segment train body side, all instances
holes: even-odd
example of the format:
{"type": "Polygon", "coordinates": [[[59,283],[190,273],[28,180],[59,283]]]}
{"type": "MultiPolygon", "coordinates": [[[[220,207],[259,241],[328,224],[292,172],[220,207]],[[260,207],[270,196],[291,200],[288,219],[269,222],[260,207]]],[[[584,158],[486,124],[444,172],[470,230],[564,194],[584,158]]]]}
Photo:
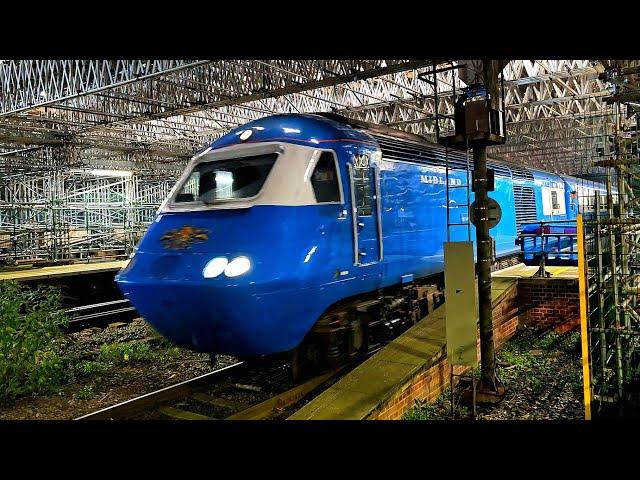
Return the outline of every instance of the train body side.
{"type": "MultiPolygon", "coordinates": [[[[386,160],[383,153],[381,164],[382,222],[384,257],[382,262],[384,287],[398,283],[403,275],[413,274],[416,279],[444,271],[443,242],[447,241],[446,199],[446,172],[443,166],[386,160]]],[[[495,190],[489,194],[502,206],[502,218],[499,224],[489,231],[496,241],[496,254],[500,256],[518,251],[514,245],[515,231],[515,214],[511,179],[504,176],[497,176],[495,182],[495,190]]],[[[456,188],[449,188],[450,223],[459,225],[450,227],[451,241],[465,241],[470,238],[475,244],[475,226],[466,227],[468,214],[466,184],[466,172],[457,170],[450,172],[449,181],[456,188]]],[[[470,191],[470,202],[474,202],[474,194],[470,191]]]]}
{"type": "MultiPolygon", "coordinates": [[[[174,343],[201,351],[245,356],[282,352],[296,347],[324,312],[338,301],[401,283],[407,277],[417,279],[443,271],[443,242],[447,240],[445,167],[437,162],[417,162],[387,155],[375,138],[363,131],[313,116],[282,115],[259,120],[234,130],[213,144],[212,149],[241,147],[240,135],[248,130],[253,132],[246,143],[274,142],[335,152],[341,183],[341,204],[251,205],[240,208],[166,212],[159,214],[141,242],[133,261],[118,275],[118,284],[143,317],[174,343]],[[353,192],[349,181],[354,162],[357,157],[370,159],[370,180],[379,183],[379,198],[372,194],[370,214],[354,217],[353,192]],[[220,256],[231,258],[244,255],[252,260],[249,273],[235,278],[203,278],[203,271],[209,260],[220,256]],[[170,232],[178,231],[185,226],[209,232],[207,238],[184,249],[169,250],[163,240],[170,232]]],[[[496,240],[496,254],[503,255],[517,251],[514,241],[521,221],[522,191],[535,191],[538,211],[543,212],[542,188],[557,188],[551,183],[563,181],[560,177],[542,172],[517,181],[508,167],[494,162],[496,167],[495,190],[489,194],[502,206],[502,220],[489,232],[496,240]]],[[[467,223],[466,188],[453,188],[449,200],[453,223],[467,223]]],[[[462,187],[468,182],[466,170],[458,167],[451,175],[452,186],[462,187]]],[[[466,226],[451,229],[453,241],[467,239],[466,226]]],[[[475,228],[470,226],[471,241],[475,241],[475,228]]],[[[441,147],[433,146],[426,149],[442,152],[441,147]]],[[[560,215],[557,211],[538,219],[560,215]]],[[[371,192],[376,192],[377,185],[371,184],[371,192]]]]}
{"type": "Polygon", "coordinates": [[[529,169],[533,173],[536,198],[536,202],[537,220],[552,221],[567,220],[575,217],[575,212],[572,212],[572,205],[567,195],[569,189],[563,177],[555,174],[535,169],[529,169]]]}

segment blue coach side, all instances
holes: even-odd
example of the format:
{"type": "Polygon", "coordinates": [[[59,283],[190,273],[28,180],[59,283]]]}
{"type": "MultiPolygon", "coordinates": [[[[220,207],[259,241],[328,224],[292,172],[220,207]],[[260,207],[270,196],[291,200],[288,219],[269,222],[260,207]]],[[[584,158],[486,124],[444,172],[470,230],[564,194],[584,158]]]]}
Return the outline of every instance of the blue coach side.
{"type": "MultiPolygon", "coordinates": [[[[445,150],[436,145],[424,146],[377,136],[382,155],[379,165],[382,183],[382,228],[384,239],[385,260],[383,260],[385,285],[397,283],[401,275],[412,273],[417,278],[443,271],[443,244],[447,239],[445,150]]],[[[501,221],[490,232],[496,242],[496,254],[500,256],[517,252],[514,242],[516,227],[516,215],[511,171],[507,166],[498,162],[490,161],[489,166],[495,170],[495,190],[489,194],[500,204],[502,211],[501,221]]],[[[449,184],[450,223],[455,225],[450,228],[451,241],[467,240],[469,231],[471,240],[475,242],[475,227],[471,224],[467,230],[468,214],[466,186],[468,182],[464,157],[460,152],[448,151],[450,165],[449,184]]],[[[469,202],[474,202],[474,194],[471,190],[469,202]]]]}
{"type": "Polygon", "coordinates": [[[558,175],[551,173],[535,169],[529,169],[533,173],[536,198],[536,208],[538,215],[538,220],[551,221],[566,220],[571,218],[570,205],[567,201],[567,191],[564,179],[558,175]]]}

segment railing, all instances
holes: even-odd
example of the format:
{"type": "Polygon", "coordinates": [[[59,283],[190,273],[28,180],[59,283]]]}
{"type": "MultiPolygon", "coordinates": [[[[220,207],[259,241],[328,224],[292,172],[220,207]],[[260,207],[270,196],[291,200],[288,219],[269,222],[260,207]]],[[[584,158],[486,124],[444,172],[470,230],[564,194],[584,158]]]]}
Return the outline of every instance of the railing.
{"type": "Polygon", "coordinates": [[[577,242],[577,228],[575,220],[563,220],[561,221],[541,221],[523,224],[521,232],[516,240],[516,244],[520,245],[523,264],[541,267],[540,275],[545,276],[544,266],[577,266],[578,261],[577,242]]]}

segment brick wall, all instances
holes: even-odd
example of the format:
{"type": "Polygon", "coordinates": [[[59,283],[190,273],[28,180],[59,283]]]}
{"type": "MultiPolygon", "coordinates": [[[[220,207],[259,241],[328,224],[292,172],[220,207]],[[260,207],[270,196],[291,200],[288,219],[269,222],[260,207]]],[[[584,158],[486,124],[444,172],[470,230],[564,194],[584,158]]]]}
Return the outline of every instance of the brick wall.
{"type": "Polygon", "coordinates": [[[564,279],[524,278],[519,280],[518,289],[521,306],[524,313],[520,316],[520,322],[524,324],[534,324],[546,327],[553,328],[560,333],[579,327],[580,320],[578,279],[564,279]]]}
{"type": "MultiPolygon", "coordinates": [[[[430,366],[419,372],[392,397],[369,416],[370,419],[387,420],[400,419],[405,412],[414,405],[415,400],[425,400],[429,403],[433,403],[450,384],[450,367],[447,361],[445,348],[443,348],[437,361],[430,366]]],[[[515,333],[518,323],[518,291],[515,285],[508,290],[493,310],[493,317],[494,339],[497,349],[515,333]]],[[[453,368],[456,375],[463,373],[466,368],[457,366],[453,368]]],[[[480,354],[480,346],[478,342],[478,359],[480,354]]]]}
{"type": "MultiPolygon", "coordinates": [[[[511,288],[493,309],[493,320],[494,340],[497,348],[503,345],[516,331],[519,324],[534,324],[551,327],[560,333],[579,327],[579,296],[577,279],[565,279],[523,278],[519,280],[517,288],[511,288]]],[[[416,399],[433,403],[450,384],[450,368],[446,358],[446,351],[444,347],[437,362],[419,372],[390,399],[368,417],[381,420],[402,418],[403,413],[413,406],[416,399]]],[[[458,375],[464,373],[465,367],[454,367],[454,373],[458,375]]],[[[480,355],[480,347],[478,343],[478,358],[480,355]]]]}

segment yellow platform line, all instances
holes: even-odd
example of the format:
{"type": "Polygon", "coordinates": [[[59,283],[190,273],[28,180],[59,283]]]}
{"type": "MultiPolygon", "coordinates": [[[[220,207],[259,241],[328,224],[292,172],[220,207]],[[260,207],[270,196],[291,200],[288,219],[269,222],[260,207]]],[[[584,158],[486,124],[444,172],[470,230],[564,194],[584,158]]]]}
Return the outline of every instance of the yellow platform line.
{"type": "Polygon", "coordinates": [[[34,280],[39,280],[59,277],[97,273],[121,270],[128,262],[128,260],[117,260],[119,261],[99,262],[86,264],[82,263],[44,267],[20,270],[0,272],[0,281],[9,280],[23,281],[34,280]]]}
{"type": "MultiPolygon", "coordinates": [[[[551,271],[552,275],[553,276],[557,275],[574,267],[560,267],[556,270],[551,271]]],[[[546,268],[549,270],[549,267],[546,268]]]]}

